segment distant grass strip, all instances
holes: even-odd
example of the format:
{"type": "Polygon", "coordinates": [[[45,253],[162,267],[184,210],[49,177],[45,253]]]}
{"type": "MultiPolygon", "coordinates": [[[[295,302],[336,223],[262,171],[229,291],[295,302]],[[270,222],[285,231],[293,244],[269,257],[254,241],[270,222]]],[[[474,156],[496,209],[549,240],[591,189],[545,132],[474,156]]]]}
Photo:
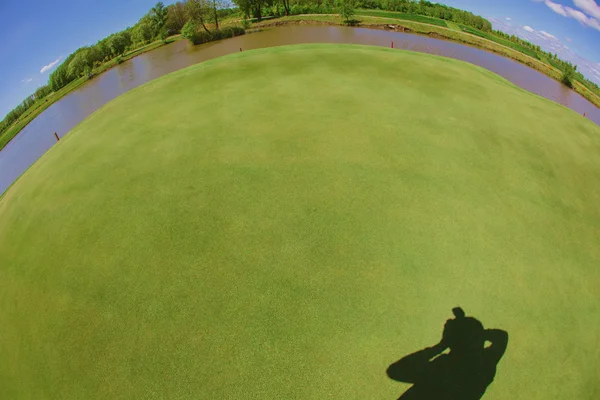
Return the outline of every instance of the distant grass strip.
{"type": "Polygon", "coordinates": [[[537,53],[530,49],[518,44],[497,36],[492,33],[484,32],[474,28],[467,26],[463,25],[459,25],[462,30],[468,33],[484,38],[514,49],[527,55],[534,58],[540,59],[537,53]]]}
{"type": "Polygon", "coordinates": [[[457,23],[450,21],[446,21],[446,23],[447,27],[453,30],[460,31],[461,31],[461,27],[457,23]]]}
{"type": "Polygon", "coordinates": [[[405,20],[418,22],[423,23],[430,24],[443,27],[447,27],[447,21],[431,17],[424,16],[390,11],[370,10],[360,9],[356,11],[356,15],[363,16],[369,16],[389,18],[395,18],[405,20]]]}
{"type": "MultiPolygon", "coordinates": [[[[441,38],[471,45],[490,51],[515,60],[541,72],[560,82],[563,73],[558,69],[534,57],[524,53],[510,46],[502,44],[497,40],[492,40],[480,35],[471,34],[467,32],[455,30],[440,26],[408,20],[393,18],[369,16],[357,16],[361,26],[379,28],[385,25],[393,24],[419,34],[433,35],[441,38]]],[[[276,26],[289,24],[310,23],[329,25],[344,25],[338,15],[300,15],[278,18],[273,20],[256,23],[252,26],[259,27],[276,26]]],[[[576,80],[573,89],[597,107],[600,107],[600,97],[576,80]]]]}

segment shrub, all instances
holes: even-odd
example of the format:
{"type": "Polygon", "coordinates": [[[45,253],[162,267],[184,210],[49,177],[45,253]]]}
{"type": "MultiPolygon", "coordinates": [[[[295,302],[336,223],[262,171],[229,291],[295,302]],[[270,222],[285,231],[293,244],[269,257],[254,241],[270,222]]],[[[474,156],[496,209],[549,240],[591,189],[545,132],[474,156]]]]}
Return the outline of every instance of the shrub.
{"type": "Polygon", "coordinates": [[[87,79],[91,79],[94,76],[92,68],[89,66],[85,66],[84,71],[84,75],[87,79]]]}
{"type": "Polygon", "coordinates": [[[279,5],[280,4],[276,3],[271,6],[264,7],[262,11],[263,16],[273,16],[278,17],[282,15],[283,14],[283,10],[279,8],[279,5]]]}
{"type": "Polygon", "coordinates": [[[242,26],[244,29],[248,29],[251,25],[251,23],[245,16],[244,19],[242,21],[242,26]]]}
{"type": "Polygon", "coordinates": [[[291,7],[290,11],[290,15],[295,15],[304,14],[308,13],[306,12],[307,7],[304,6],[299,4],[295,4],[291,7]]]}
{"type": "Polygon", "coordinates": [[[573,82],[575,73],[575,68],[574,70],[573,66],[567,64],[564,69],[563,72],[562,77],[561,79],[562,83],[571,88],[573,88],[574,84],[573,82]]]}
{"type": "Polygon", "coordinates": [[[183,38],[188,40],[193,44],[199,44],[196,41],[197,31],[197,27],[194,21],[190,19],[184,25],[181,31],[181,34],[183,38]]]}
{"type": "Polygon", "coordinates": [[[167,30],[164,28],[162,29],[161,29],[158,35],[158,38],[164,43],[166,43],[166,40],[168,36],[167,30]]]}
{"type": "Polygon", "coordinates": [[[339,13],[345,23],[350,24],[355,24],[355,18],[354,20],[355,12],[355,0],[340,0],[338,7],[339,9],[339,13]]]}
{"type": "Polygon", "coordinates": [[[245,29],[240,26],[229,26],[221,29],[208,32],[205,31],[195,32],[192,38],[187,38],[195,45],[196,45],[218,40],[237,36],[245,34],[245,29]]]}
{"type": "Polygon", "coordinates": [[[239,36],[245,34],[245,30],[243,27],[239,26],[229,26],[224,28],[220,31],[223,33],[223,38],[239,36]]]}

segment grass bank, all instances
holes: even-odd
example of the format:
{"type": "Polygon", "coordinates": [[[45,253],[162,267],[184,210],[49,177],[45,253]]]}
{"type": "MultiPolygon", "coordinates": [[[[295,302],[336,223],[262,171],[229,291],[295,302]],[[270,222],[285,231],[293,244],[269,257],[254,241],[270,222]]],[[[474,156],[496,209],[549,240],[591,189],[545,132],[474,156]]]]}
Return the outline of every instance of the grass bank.
{"type": "Polygon", "coordinates": [[[15,399],[233,399],[394,399],[409,386],[388,380],[385,368],[400,357],[438,342],[450,309],[458,304],[489,327],[506,330],[512,338],[485,399],[498,400],[514,397],[515,387],[524,399],[593,398],[600,388],[598,351],[600,263],[600,127],[567,108],[520,89],[491,72],[457,60],[387,48],[343,45],[303,45],[246,51],[185,68],[134,89],[102,107],[60,140],[0,198],[0,398],[15,399]]]}
{"type": "MultiPolygon", "coordinates": [[[[393,25],[393,29],[403,32],[422,34],[454,41],[474,46],[515,60],[531,67],[558,81],[562,79],[562,71],[530,55],[531,51],[511,42],[499,38],[495,41],[481,35],[477,35],[462,29],[458,29],[452,24],[448,25],[446,21],[428,17],[384,11],[362,10],[357,10],[357,18],[360,22],[360,26],[370,28],[383,29],[393,25]],[[439,21],[434,24],[431,20],[439,21]]],[[[320,15],[304,14],[268,20],[254,23],[254,27],[262,27],[309,23],[332,25],[344,25],[338,15],[320,15]]],[[[574,81],[574,90],[596,106],[600,108],[600,97],[591,91],[578,81],[574,81]]]]}
{"type": "Polygon", "coordinates": [[[71,82],[67,85],[56,92],[52,93],[40,101],[37,102],[31,107],[10,127],[0,135],[0,151],[11,140],[28,124],[36,117],[53,104],[75,89],[94,77],[117,65],[138,55],[152,50],[164,45],[175,41],[181,39],[180,35],[176,35],[168,38],[166,41],[158,40],[119,56],[93,69],[91,77],[83,76],[71,82]]]}

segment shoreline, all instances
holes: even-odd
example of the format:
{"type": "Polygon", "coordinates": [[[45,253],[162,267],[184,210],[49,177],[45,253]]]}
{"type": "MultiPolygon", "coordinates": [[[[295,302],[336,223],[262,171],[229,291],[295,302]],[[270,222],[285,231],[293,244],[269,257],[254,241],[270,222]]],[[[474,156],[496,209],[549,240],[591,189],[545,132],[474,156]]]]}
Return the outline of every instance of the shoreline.
{"type": "MultiPolygon", "coordinates": [[[[466,45],[496,54],[521,63],[559,82],[561,78],[561,71],[539,60],[499,43],[465,32],[426,23],[394,18],[361,15],[360,10],[356,17],[360,19],[357,24],[351,27],[360,28],[382,30],[421,35],[466,45]]],[[[155,41],[121,56],[119,62],[114,58],[93,70],[91,78],[81,77],[73,81],[58,91],[49,95],[41,104],[31,110],[22,120],[17,122],[0,137],[0,151],[6,146],[32,121],[49,107],[90,80],[120,64],[137,56],[182,39],[181,34],[169,37],[166,41],[155,41]]],[[[246,30],[294,25],[349,26],[342,23],[338,14],[301,14],[267,19],[254,23],[246,30]]],[[[579,82],[575,81],[572,90],[600,109],[600,98],[579,82]]]]}
{"type": "MultiPolygon", "coordinates": [[[[360,18],[359,24],[351,27],[359,28],[374,29],[421,35],[471,46],[486,51],[517,61],[561,83],[561,71],[537,59],[506,46],[484,38],[465,32],[453,30],[449,28],[418,22],[400,19],[367,16],[357,13],[355,18],[360,18]]],[[[255,23],[251,27],[265,28],[292,25],[314,25],[337,26],[349,26],[341,22],[338,14],[303,14],[299,15],[282,17],[255,23]]],[[[600,109],[600,97],[591,91],[578,81],[574,81],[574,85],[571,89],[595,106],[600,109]]]]}
{"type": "Polygon", "coordinates": [[[155,41],[120,56],[120,62],[117,62],[117,57],[110,60],[94,69],[91,77],[81,77],[71,82],[56,92],[51,93],[38,105],[30,110],[25,117],[17,121],[0,136],[0,151],[5,147],[31,122],[53,104],[57,102],[70,93],[82,86],[82,85],[116,66],[137,56],[182,39],[180,34],[169,37],[166,41],[155,41]]]}

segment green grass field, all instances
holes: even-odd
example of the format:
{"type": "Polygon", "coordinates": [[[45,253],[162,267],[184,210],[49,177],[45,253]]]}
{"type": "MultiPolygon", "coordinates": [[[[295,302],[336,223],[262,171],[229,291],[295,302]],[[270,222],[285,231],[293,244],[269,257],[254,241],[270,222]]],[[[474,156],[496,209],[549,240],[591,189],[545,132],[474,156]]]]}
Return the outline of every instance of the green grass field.
{"type": "Polygon", "coordinates": [[[498,36],[490,32],[484,32],[475,28],[463,25],[459,25],[462,30],[468,33],[490,40],[502,45],[509,47],[520,52],[536,59],[540,59],[539,55],[534,51],[517,43],[511,42],[511,41],[498,36]]]}
{"type": "Polygon", "coordinates": [[[460,26],[456,23],[451,21],[446,21],[446,23],[447,27],[451,29],[456,31],[460,31],[462,30],[460,26]]]}
{"type": "Polygon", "coordinates": [[[143,85],[112,101],[76,127],[37,162],[0,198],[0,399],[396,399],[408,386],[388,379],[386,367],[406,354],[437,343],[452,307],[459,305],[489,328],[505,329],[510,335],[508,349],[484,399],[596,399],[600,393],[599,306],[600,268],[600,128],[571,110],[524,91],[489,71],[460,61],[392,49],[346,45],[298,45],[238,53],[186,68],[143,85]]]}
{"type": "Polygon", "coordinates": [[[398,12],[377,10],[370,10],[360,9],[355,11],[358,16],[367,16],[399,19],[412,21],[435,25],[443,27],[447,27],[447,21],[442,20],[437,18],[413,14],[402,13],[398,12]]]}

